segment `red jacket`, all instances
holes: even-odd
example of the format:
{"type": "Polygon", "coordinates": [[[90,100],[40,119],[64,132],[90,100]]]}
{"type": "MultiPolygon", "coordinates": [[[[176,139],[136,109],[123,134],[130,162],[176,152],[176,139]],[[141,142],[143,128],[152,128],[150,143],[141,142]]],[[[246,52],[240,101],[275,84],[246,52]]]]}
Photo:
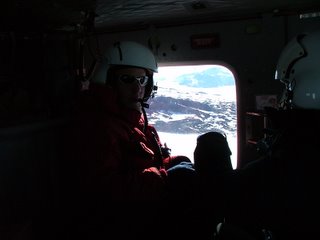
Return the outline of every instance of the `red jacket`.
{"type": "Polygon", "coordinates": [[[72,145],[73,153],[71,157],[75,160],[76,170],[76,177],[79,190],[85,195],[84,198],[89,198],[95,201],[94,198],[115,203],[126,203],[130,202],[147,203],[160,201],[165,193],[165,170],[161,168],[162,157],[159,151],[161,144],[158,134],[153,126],[148,125],[145,133],[143,132],[144,122],[143,114],[135,110],[121,109],[117,103],[115,94],[111,89],[104,87],[100,88],[92,85],[92,89],[85,93],[80,99],[75,115],[73,127],[73,138],[70,143],[72,145]]]}

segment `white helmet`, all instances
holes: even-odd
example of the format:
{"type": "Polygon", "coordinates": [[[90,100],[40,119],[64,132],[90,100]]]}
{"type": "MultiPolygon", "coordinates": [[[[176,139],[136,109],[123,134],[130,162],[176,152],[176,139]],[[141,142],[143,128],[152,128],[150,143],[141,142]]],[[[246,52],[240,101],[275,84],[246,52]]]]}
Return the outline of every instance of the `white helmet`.
{"type": "Polygon", "coordinates": [[[146,87],[144,101],[148,100],[154,88],[153,80],[152,76],[154,72],[158,72],[157,62],[151,50],[143,45],[136,42],[128,41],[121,41],[113,44],[113,46],[108,48],[105,53],[102,57],[99,63],[99,66],[95,75],[92,80],[94,82],[100,84],[108,84],[108,70],[113,66],[130,66],[143,68],[148,70],[151,72],[151,76],[149,77],[149,81],[146,87]]]}
{"type": "Polygon", "coordinates": [[[316,32],[300,34],[293,38],[284,48],[279,58],[276,70],[275,79],[280,80],[286,86],[284,100],[287,108],[320,109],[320,31],[316,31],[316,32]]]}

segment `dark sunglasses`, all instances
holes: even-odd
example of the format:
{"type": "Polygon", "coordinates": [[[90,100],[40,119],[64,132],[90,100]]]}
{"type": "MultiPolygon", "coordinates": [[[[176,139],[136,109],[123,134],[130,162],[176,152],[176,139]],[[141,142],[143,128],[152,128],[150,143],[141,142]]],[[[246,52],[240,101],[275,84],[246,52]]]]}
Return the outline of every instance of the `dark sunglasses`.
{"type": "Polygon", "coordinates": [[[118,79],[125,83],[130,84],[131,84],[136,81],[140,84],[139,85],[143,87],[147,85],[148,81],[148,76],[135,76],[124,74],[125,75],[120,75],[119,74],[118,79]]]}

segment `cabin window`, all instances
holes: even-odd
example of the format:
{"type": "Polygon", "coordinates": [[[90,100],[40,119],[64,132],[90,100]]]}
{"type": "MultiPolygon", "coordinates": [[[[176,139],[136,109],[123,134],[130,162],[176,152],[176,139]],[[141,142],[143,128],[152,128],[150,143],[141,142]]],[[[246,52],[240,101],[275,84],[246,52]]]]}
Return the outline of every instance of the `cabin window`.
{"type": "Polygon", "coordinates": [[[186,66],[167,66],[159,67],[158,72],[154,76],[154,82],[159,87],[154,97],[149,100],[150,107],[147,112],[149,122],[155,126],[160,136],[162,142],[172,149],[172,155],[187,155],[193,162],[193,152],[195,148],[197,136],[208,131],[217,130],[221,130],[226,133],[229,145],[232,152],[232,157],[233,168],[236,168],[237,160],[237,133],[236,94],[235,79],[232,73],[228,68],[218,65],[191,65],[186,66]]]}

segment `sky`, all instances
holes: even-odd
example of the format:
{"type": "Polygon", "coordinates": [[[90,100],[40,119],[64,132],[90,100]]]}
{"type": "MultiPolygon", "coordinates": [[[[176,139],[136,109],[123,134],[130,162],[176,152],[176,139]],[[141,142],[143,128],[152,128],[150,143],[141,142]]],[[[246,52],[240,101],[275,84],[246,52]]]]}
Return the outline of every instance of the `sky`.
{"type": "Polygon", "coordinates": [[[213,67],[219,67],[221,71],[219,72],[222,74],[231,74],[232,76],[232,72],[228,69],[222,66],[214,65],[193,65],[189,66],[177,66],[179,67],[174,66],[160,67],[158,69],[158,73],[155,73],[154,77],[156,85],[158,83],[160,84],[159,85],[168,87],[174,87],[181,86],[176,80],[180,75],[192,73],[199,72],[206,70],[213,67]]]}

